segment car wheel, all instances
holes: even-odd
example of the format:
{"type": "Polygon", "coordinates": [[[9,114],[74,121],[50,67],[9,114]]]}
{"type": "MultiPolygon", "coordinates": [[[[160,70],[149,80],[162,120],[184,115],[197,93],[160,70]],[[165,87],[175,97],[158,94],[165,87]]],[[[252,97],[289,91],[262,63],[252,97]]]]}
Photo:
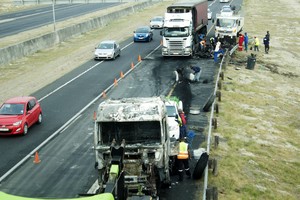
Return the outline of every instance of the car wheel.
{"type": "Polygon", "coordinates": [[[115,53],[112,58],[112,60],[115,60],[116,56],[115,53]]]}
{"type": "Polygon", "coordinates": [[[28,127],[27,123],[25,123],[23,129],[23,135],[26,135],[28,132],[28,127]]]}
{"type": "Polygon", "coordinates": [[[41,124],[43,119],[42,113],[40,113],[38,117],[38,119],[37,124],[41,124]]]}

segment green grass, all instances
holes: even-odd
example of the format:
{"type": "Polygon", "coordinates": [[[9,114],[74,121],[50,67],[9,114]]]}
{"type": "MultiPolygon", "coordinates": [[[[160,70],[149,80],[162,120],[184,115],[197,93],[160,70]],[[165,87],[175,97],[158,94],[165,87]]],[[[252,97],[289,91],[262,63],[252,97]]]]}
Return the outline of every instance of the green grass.
{"type": "Polygon", "coordinates": [[[231,77],[231,81],[224,80],[222,95],[222,101],[218,103],[220,111],[217,116],[218,120],[218,128],[214,134],[220,135],[220,143],[218,149],[211,149],[211,157],[218,158],[218,164],[219,174],[215,177],[210,174],[209,180],[209,184],[219,187],[219,199],[299,199],[300,191],[300,175],[299,171],[300,167],[300,155],[299,151],[300,147],[300,110],[299,97],[298,93],[293,92],[299,85],[295,79],[260,68],[252,71],[244,69],[237,71],[234,65],[226,68],[225,77],[231,77]]]}

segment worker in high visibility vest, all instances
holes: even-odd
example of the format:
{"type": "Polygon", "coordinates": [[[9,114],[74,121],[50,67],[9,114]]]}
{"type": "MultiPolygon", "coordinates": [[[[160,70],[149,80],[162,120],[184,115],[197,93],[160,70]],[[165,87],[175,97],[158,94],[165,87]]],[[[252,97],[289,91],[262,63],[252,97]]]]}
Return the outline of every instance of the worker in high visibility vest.
{"type": "Polygon", "coordinates": [[[177,162],[179,178],[179,181],[183,181],[184,172],[184,170],[189,179],[190,177],[191,179],[191,174],[189,166],[190,151],[188,143],[187,143],[185,138],[181,138],[179,144],[179,152],[177,156],[177,162]]]}

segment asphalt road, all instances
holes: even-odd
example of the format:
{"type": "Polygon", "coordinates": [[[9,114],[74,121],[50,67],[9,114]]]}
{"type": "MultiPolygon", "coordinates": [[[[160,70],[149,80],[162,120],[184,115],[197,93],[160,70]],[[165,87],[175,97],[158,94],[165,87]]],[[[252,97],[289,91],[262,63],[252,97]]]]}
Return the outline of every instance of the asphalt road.
{"type": "Polygon", "coordinates": [[[32,9],[11,13],[0,15],[0,27],[1,25],[0,34],[0,38],[13,35],[18,33],[40,27],[54,23],[54,18],[56,23],[57,22],[65,20],[87,14],[93,12],[105,9],[111,7],[120,5],[120,3],[94,3],[90,4],[58,4],[54,6],[54,17],[53,14],[53,9],[52,5],[48,5],[32,9]]]}
{"type": "MultiPolygon", "coordinates": [[[[44,122],[31,128],[29,134],[24,137],[1,137],[0,144],[1,156],[0,168],[1,178],[21,160],[48,138],[51,141],[38,151],[41,162],[37,164],[33,163],[33,156],[20,166],[16,167],[13,174],[3,179],[0,186],[0,190],[8,193],[32,197],[75,197],[79,194],[86,193],[97,178],[97,172],[94,168],[93,132],[93,113],[104,98],[97,98],[106,88],[112,85],[113,89],[107,93],[107,98],[167,95],[174,86],[174,77],[173,72],[178,67],[190,65],[199,65],[202,69],[200,83],[196,84],[188,84],[185,80],[176,86],[172,94],[183,100],[185,112],[188,116],[188,127],[196,127],[196,137],[192,145],[196,149],[204,139],[203,130],[208,124],[206,113],[201,112],[200,115],[189,115],[189,107],[196,107],[201,109],[207,99],[212,92],[214,84],[214,76],[218,67],[214,64],[212,59],[162,58],[160,50],[160,37],[159,32],[155,30],[153,42],[147,43],[132,43],[132,37],[120,45],[124,48],[120,57],[113,61],[106,61],[102,62],[91,60],[50,85],[33,94],[40,100],[44,111],[44,122]],[[114,79],[120,77],[120,72],[126,73],[130,68],[132,61],[137,65],[133,71],[119,82],[117,86],[113,86],[114,79]],[[137,58],[140,54],[143,61],[137,64],[137,58]],[[58,134],[54,138],[49,138],[54,133],[58,134]]],[[[176,184],[176,177],[174,177],[173,184],[168,190],[162,192],[161,199],[186,199],[189,195],[191,199],[200,198],[202,181],[186,180],[181,184],[176,184]]]]}

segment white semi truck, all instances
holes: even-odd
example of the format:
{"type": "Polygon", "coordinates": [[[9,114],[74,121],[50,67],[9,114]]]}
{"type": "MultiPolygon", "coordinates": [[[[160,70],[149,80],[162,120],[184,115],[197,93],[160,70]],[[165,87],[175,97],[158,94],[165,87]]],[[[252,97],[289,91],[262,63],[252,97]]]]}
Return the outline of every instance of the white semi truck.
{"type": "Polygon", "coordinates": [[[178,141],[169,136],[166,106],[164,97],[148,97],[146,98],[126,98],[114,100],[110,99],[106,100],[100,104],[95,118],[94,133],[94,145],[96,160],[96,164],[99,173],[98,182],[100,186],[100,192],[112,193],[120,199],[127,199],[145,195],[148,198],[157,199],[159,190],[161,185],[165,184],[169,185],[175,158],[178,153],[178,141]]]}
{"type": "Polygon", "coordinates": [[[207,33],[208,18],[207,17],[207,8],[208,10],[207,0],[201,0],[197,2],[178,2],[173,4],[167,8],[167,12],[165,14],[165,18],[163,30],[160,32],[163,37],[162,42],[162,56],[192,56],[196,48],[199,41],[198,36],[201,34],[206,35],[207,33]]]}

